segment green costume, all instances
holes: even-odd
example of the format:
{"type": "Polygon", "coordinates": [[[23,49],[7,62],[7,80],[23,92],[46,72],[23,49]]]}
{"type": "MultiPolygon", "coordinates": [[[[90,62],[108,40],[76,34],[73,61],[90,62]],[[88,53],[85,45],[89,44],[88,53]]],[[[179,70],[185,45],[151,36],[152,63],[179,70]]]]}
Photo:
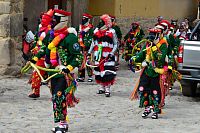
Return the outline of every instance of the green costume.
{"type": "Polygon", "coordinates": [[[118,39],[121,40],[122,38],[122,33],[120,27],[117,25],[113,25],[112,28],[114,29],[118,39]]]}
{"type": "Polygon", "coordinates": [[[149,43],[146,44],[142,49],[134,58],[135,63],[142,63],[143,65],[146,64],[144,67],[143,73],[141,74],[140,81],[138,89],[140,97],[140,107],[144,107],[146,108],[144,113],[143,114],[144,116],[142,117],[146,117],[150,112],[149,113],[150,109],[149,107],[152,106],[153,108],[154,113],[159,113],[160,109],[159,110],[159,105],[161,98],[160,78],[160,74],[163,74],[164,72],[165,58],[167,54],[167,43],[166,43],[163,38],[160,42],[155,45],[153,43],[153,46],[149,43]]]}
{"type": "Polygon", "coordinates": [[[180,43],[180,39],[176,37],[173,36],[173,34],[169,34],[171,35],[166,36],[166,39],[168,43],[168,53],[167,53],[169,61],[168,59],[168,68],[172,70],[172,68],[175,68],[176,70],[177,66],[175,59],[175,56],[179,55],[178,54],[178,50],[180,43]]]}
{"type": "MultiPolygon", "coordinates": [[[[152,51],[152,56],[149,62],[147,61],[146,61],[148,65],[148,67],[147,65],[144,71],[144,73],[150,77],[155,77],[159,76],[159,73],[155,72],[155,68],[163,68],[165,63],[165,58],[167,54],[168,50],[167,49],[167,45],[168,44],[164,43],[159,47],[159,50],[152,51]]],[[[144,45],[141,51],[136,55],[135,60],[136,63],[142,63],[147,57],[147,53],[148,49],[146,45],[144,45]]],[[[154,47],[156,47],[155,45],[154,47]]]]}
{"type": "MultiPolygon", "coordinates": [[[[60,107],[57,105],[61,105],[58,103],[68,104],[68,106],[71,106],[74,99],[76,103],[76,101],[75,97],[73,95],[69,97],[68,95],[72,95],[68,91],[67,87],[71,87],[70,86],[66,86],[67,84],[67,82],[64,75],[62,74],[58,74],[51,80],[53,97],[52,100],[53,100],[53,104],[57,106],[54,108],[54,118],[55,122],[59,122],[61,120],[65,120],[66,118],[66,113],[62,113],[65,112],[65,108],[67,105],[60,107]],[[65,98],[68,97],[68,99],[65,98]]],[[[57,47],[57,53],[59,56],[61,65],[66,66],[64,69],[66,68],[71,71],[73,69],[76,67],[79,67],[82,61],[82,57],[83,58],[80,52],[80,47],[77,41],[79,41],[78,40],[77,36],[72,33],[69,33],[64,39],[57,47]]],[[[50,75],[55,74],[52,72],[48,74],[50,75]]],[[[57,66],[52,66],[50,68],[54,68],[57,66]]],[[[76,84],[74,83],[72,82],[72,84],[76,84]]]]}
{"type": "Polygon", "coordinates": [[[135,53],[133,53],[134,54],[138,53],[139,52],[141,48],[140,45],[136,47],[135,46],[136,44],[142,40],[145,34],[144,33],[142,29],[141,30],[139,26],[138,29],[132,30],[132,29],[126,34],[124,38],[124,42],[126,43],[125,48],[125,53],[124,58],[126,61],[130,61],[128,60],[132,57],[130,56],[134,56],[132,54],[132,51],[134,47],[135,49],[135,53]]]}
{"type": "Polygon", "coordinates": [[[85,69],[87,69],[87,73],[89,77],[88,82],[92,82],[92,75],[93,73],[91,68],[85,66],[86,62],[86,55],[88,52],[88,51],[90,48],[92,42],[94,29],[93,30],[93,25],[91,24],[86,25],[88,26],[82,25],[81,24],[77,30],[79,34],[78,33],[78,37],[79,43],[82,49],[82,53],[84,57],[84,59],[80,68],[79,69],[79,73],[78,77],[79,76],[78,80],[79,82],[83,82],[85,78],[85,69]]]}
{"type": "MultiPolygon", "coordinates": [[[[69,33],[61,43],[59,43],[58,47],[57,45],[58,52],[60,59],[60,63],[61,63],[60,65],[68,66],[72,66],[73,68],[78,67],[79,67],[82,61],[83,57],[80,52],[80,45],[78,44],[78,40],[77,36],[72,33],[69,33]]],[[[55,77],[56,79],[56,77],[65,76],[62,74],[60,74],[55,77]]],[[[55,73],[51,72],[50,75],[54,74],[55,73]]],[[[49,67],[52,68],[56,68],[53,66],[49,67]]],[[[46,53],[48,56],[48,49],[46,53]]]]}

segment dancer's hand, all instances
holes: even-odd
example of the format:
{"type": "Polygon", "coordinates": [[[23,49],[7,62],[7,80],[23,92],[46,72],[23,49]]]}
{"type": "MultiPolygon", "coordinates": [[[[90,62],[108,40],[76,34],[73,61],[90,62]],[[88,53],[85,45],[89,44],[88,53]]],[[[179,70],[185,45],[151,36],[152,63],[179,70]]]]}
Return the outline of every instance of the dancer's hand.
{"type": "Polygon", "coordinates": [[[115,61],[115,58],[114,54],[109,54],[108,56],[108,60],[115,61]]]}
{"type": "Polygon", "coordinates": [[[54,69],[59,70],[60,70],[61,75],[62,74],[66,74],[70,73],[70,70],[67,68],[65,68],[67,67],[63,65],[59,65],[54,69]]]}
{"type": "Polygon", "coordinates": [[[132,59],[129,60],[129,64],[132,65],[136,64],[135,63],[135,61],[136,57],[134,56],[130,58],[132,59]]]}
{"type": "Polygon", "coordinates": [[[91,59],[91,54],[87,54],[87,58],[86,56],[87,60],[89,60],[91,59]]]}
{"type": "Polygon", "coordinates": [[[30,65],[30,62],[34,64],[36,64],[36,61],[32,59],[29,61],[28,61],[30,65]]]}
{"type": "Polygon", "coordinates": [[[67,68],[63,68],[62,71],[63,74],[69,74],[70,72],[71,71],[67,68]]]}
{"type": "Polygon", "coordinates": [[[27,61],[26,64],[26,66],[29,66],[30,65],[30,61],[27,61]]]}

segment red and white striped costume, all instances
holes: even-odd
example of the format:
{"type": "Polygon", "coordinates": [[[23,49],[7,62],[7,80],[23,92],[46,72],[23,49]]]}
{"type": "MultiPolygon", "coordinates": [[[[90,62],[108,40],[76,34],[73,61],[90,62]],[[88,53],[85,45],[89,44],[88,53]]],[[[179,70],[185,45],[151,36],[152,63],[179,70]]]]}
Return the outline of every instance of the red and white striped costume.
{"type": "Polygon", "coordinates": [[[97,27],[94,31],[94,36],[93,41],[91,45],[90,49],[88,53],[91,53],[93,50],[93,56],[95,61],[95,65],[100,65],[94,69],[95,79],[97,83],[103,85],[101,86],[105,86],[112,85],[114,82],[116,74],[115,65],[115,60],[107,60],[104,62],[101,61],[104,60],[110,54],[114,55],[117,49],[118,45],[118,43],[116,35],[115,30],[111,28],[103,29],[105,30],[99,30],[97,27]]]}

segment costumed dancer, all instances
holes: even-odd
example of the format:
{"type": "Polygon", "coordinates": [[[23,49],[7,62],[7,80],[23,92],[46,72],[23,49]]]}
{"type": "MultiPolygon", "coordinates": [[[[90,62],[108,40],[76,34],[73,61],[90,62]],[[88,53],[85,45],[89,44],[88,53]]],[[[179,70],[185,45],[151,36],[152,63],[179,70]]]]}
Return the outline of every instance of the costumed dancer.
{"type": "Polygon", "coordinates": [[[94,30],[93,26],[90,22],[92,18],[92,16],[90,14],[86,13],[84,13],[82,17],[82,22],[77,31],[78,31],[78,37],[79,43],[82,49],[82,54],[84,55],[84,59],[82,64],[80,68],[79,69],[79,73],[78,77],[79,76],[77,80],[79,82],[84,82],[85,78],[85,70],[87,70],[87,73],[89,77],[88,78],[88,82],[92,82],[93,80],[92,76],[93,74],[92,70],[91,68],[86,66],[85,63],[86,65],[86,57],[89,49],[92,42],[93,34],[94,30]]]}
{"type": "Polygon", "coordinates": [[[180,74],[176,71],[177,67],[177,62],[178,64],[177,58],[177,54],[180,42],[180,40],[176,37],[174,35],[174,30],[170,23],[166,20],[162,20],[159,25],[155,26],[158,28],[162,29],[164,37],[165,41],[166,40],[168,48],[167,55],[165,60],[166,62],[164,67],[167,68],[165,72],[160,76],[162,80],[161,80],[160,84],[161,86],[161,90],[163,90],[161,102],[161,105],[164,106],[165,104],[165,96],[169,94],[169,90],[171,90],[174,82],[177,80],[178,82],[180,79],[180,74]]]}
{"type": "Polygon", "coordinates": [[[163,19],[163,16],[158,16],[157,19],[157,24],[156,22],[155,26],[160,24],[163,19]]]}
{"type": "Polygon", "coordinates": [[[95,79],[97,83],[101,85],[97,93],[100,94],[105,94],[106,97],[110,97],[110,88],[113,84],[115,80],[116,75],[115,62],[115,56],[114,56],[116,52],[118,47],[118,44],[117,37],[115,32],[116,31],[111,28],[112,24],[110,16],[106,14],[105,14],[100,17],[100,21],[97,27],[94,31],[94,35],[92,44],[88,53],[88,59],[91,59],[91,53],[94,52],[93,54],[96,67],[94,69],[95,79]]]}
{"type": "Polygon", "coordinates": [[[170,54],[169,56],[169,51],[173,46],[175,44],[171,44],[173,43],[173,38],[174,38],[172,34],[171,34],[172,32],[170,30],[170,26],[171,26],[169,22],[166,20],[164,20],[160,21],[160,25],[159,23],[155,28],[161,29],[163,32],[163,38],[166,42],[168,50],[167,48],[167,55],[166,55],[164,67],[165,69],[164,73],[160,75],[160,86],[162,91],[161,96],[162,94],[160,106],[161,104],[162,108],[165,104],[165,95],[166,97],[169,93],[169,89],[170,90],[172,85],[170,81],[172,69],[171,64],[172,58],[170,54]]]}
{"type": "Polygon", "coordinates": [[[31,48],[35,40],[35,36],[32,31],[29,31],[23,35],[22,36],[22,56],[26,63],[31,57],[31,48]]]}
{"type": "Polygon", "coordinates": [[[119,61],[120,51],[119,50],[121,46],[122,33],[120,28],[117,24],[116,21],[116,17],[111,15],[110,15],[112,23],[112,27],[110,28],[114,29],[117,36],[118,41],[119,45],[118,43],[118,47],[115,57],[115,61],[116,69],[120,68],[119,67],[119,61]]]}
{"type": "MultiPolygon", "coordinates": [[[[51,27],[51,25],[53,18],[54,11],[53,10],[49,10],[47,13],[43,13],[41,16],[41,23],[39,24],[39,28],[37,34],[36,32],[35,42],[31,51],[34,57],[31,61],[38,66],[43,67],[45,67],[45,57],[43,54],[42,56],[39,54],[41,53],[40,50],[43,50],[43,46],[44,47],[42,42],[46,35],[46,34],[52,30],[51,27]],[[39,59],[38,60],[37,55],[40,55],[41,56],[39,59]]],[[[36,98],[40,97],[40,93],[41,79],[37,72],[34,70],[31,77],[30,82],[32,87],[32,93],[30,94],[29,95],[30,98],[36,98]]],[[[46,72],[42,70],[40,70],[40,73],[43,77],[46,73],[46,72]]]]}
{"type": "MultiPolygon", "coordinates": [[[[54,12],[55,12],[52,27],[54,31],[53,34],[54,38],[53,39],[47,46],[45,51],[43,50],[44,53],[46,58],[45,63],[47,68],[54,69],[58,69],[62,71],[62,74],[58,74],[52,78],[51,79],[52,101],[53,105],[54,121],[55,123],[59,123],[56,127],[51,130],[55,132],[55,133],[59,132],[60,133],[64,133],[68,131],[67,114],[67,108],[68,106],[72,106],[72,101],[77,102],[76,98],[74,97],[69,89],[71,90],[68,81],[69,80],[66,75],[72,75],[70,74],[75,67],[79,67],[82,62],[83,57],[82,56],[80,52],[80,46],[78,43],[78,39],[76,30],[73,28],[68,28],[67,25],[68,17],[72,13],[61,10],[55,9],[54,12]]],[[[48,77],[56,73],[54,72],[48,72],[48,77]]],[[[71,84],[75,84],[74,80],[71,84]]],[[[47,35],[50,37],[51,33],[47,35]]],[[[38,58],[39,57],[35,57],[34,59],[38,58]]],[[[48,37],[46,37],[47,39],[48,41],[48,37]]]]}
{"type": "Polygon", "coordinates": [[[129,61],[132,56],[134,56],[131,54],[135,54],[138,53],[141,49],[140,45],[139,45],[135,47],[136,44],[142,40],[145,34],[144,33],[139,24],[140,23],[134,22],[131,25],[131,27],[130,31],[126,34],[124,38],[125,46],[125,50],[124,57],[125,61],[129,61]],[[135,52],[136,53],[132,53],[133,49],[136,49],[134,50],[135,52]]]}
{"type": "Polygon", "coordinates": [[[177,55],[178,57],[178,51],[180,43],[180,39],[174,35],[175,31],[174,29],[174,25],[169,25],[167,21],[163,21],[161,24],[163,27],[166,26],[169,28],[168,32],[166,32],[165,37],[168,43],[167,61],[168,67],[168,76],[167,81],[168,79],[167,83],[168,81],[169,90],[171,90],[174,82],[177,80],[174,76],[178,76],[174,74],[174,69],[176,72],[178,63],[177,55]]]}
{"type": "Polygon", "coordinates": [[[192,25],[191,27],[190,22],[188,18],[185,18],[184,21],[186,24],[187,33],[190,34],[192,30],[192,25]]]}
{"type": "Polygon", "coordinates": [[[155,26],[160,24],[163,19],[163,16],[158,16],[157,19],[157,24],[156,22],[155,26]]]}
{"type": "MultiPolygon", "coordinates": [[[[79,67],[82,62],[83,57],[82,56],[80,52],[80,46],[78,43],[77,33],[75,29],[73,28],[67,28],[68,17],[72,13],[61,10],[55,10],[55,15],[54,15],[56,22],[55,21],[54,34],[55,38],[53,40],[48,46],[48,48],[50,51],[50,68],[58,68],[67,74],[71,73],[72,71],[75,67],[79,67]]],[[[67,106],[70,106],[72,101],[70,100],[75,100],[75,102],[77,102],[75,98],[76,97],[71,96],[71,92],[68,92],[68,88],[67,81],[66,76],[62,74],[59,74],[51,79],[52,99],[53,104],[54,120],[55,123],[60,122],[58,126],[54,128],[56,132],[57,131],[67,132],[68,128],[68,125],[66,120],[67,116],[67,106]]],[[[53,73],[49,74],[52,75],[53,73]]]]}
{"type": "MultiPolygon", "coordinates": [[[[162,91],[160,85],[160,75],[164,73],[165,69],[164,67],[165,63],[165,59],[167,54],[167,43],[165,39],[163,39],[163,30],[156,28],[154,28],[149,30],[148,40],[152,41],[145,44],[142,49],[137,55],[132,57],[130,61],[133,66],[133,64],[135,65],[139,63],[143,68],[140,78],[138,86],[136,90],[138,89],[139,99],[140,97],[139,107],[145,107],[145,109],[142,115],[143,118],[146,118],[151,112],[153,108],[152,120],[153,119],[158,119],[158,115],[160,112],[160,108],[159,103],[161,102],[162,94],[161,96],[162,91]]],[[[132,94],[133,97],[136,94],[132,94]]]]}
{"type": "Polygon", "coordinates": [[[177,37],[181,40],[188,40],[189,39],[187,26],[185,22],[181,22],[178,30],[176,31],[175,36],[177,37]]]}
{"type": "Polygon", "coordinates": [[[173,27],[174,34],[175,32],[176,34],[177,29],[179,28],[178,23],[178,19],[171,19],[171,27],[173,27]]]}

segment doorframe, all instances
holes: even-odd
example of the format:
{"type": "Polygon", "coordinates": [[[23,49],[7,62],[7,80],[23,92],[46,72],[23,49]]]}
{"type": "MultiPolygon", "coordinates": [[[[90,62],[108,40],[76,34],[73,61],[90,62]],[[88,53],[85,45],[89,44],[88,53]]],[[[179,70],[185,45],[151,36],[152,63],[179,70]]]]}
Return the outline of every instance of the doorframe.
{"type": "Polygon", "coordinates": [[[47,12],[48,8],[48,0],[45,0],[45,9],[47,12]]]}

